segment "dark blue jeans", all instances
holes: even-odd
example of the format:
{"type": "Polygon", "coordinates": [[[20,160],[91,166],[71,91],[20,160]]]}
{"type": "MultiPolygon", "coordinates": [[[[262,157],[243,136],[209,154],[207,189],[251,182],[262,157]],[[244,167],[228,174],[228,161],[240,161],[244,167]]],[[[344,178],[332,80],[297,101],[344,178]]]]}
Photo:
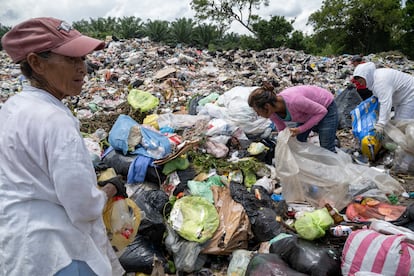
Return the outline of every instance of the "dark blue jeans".
{"type": "Polygon", "coordinates": [[[53,276],[96,276],[96,275],[86,262],[83,261],[73,260],[72,263],[62,269],[53,276]]]}
{"type": "Polygon", "coordinates": [[[328,111],[324,118],[316,125],[312,128],[307,131],[297,135],[297,139],[302,142],[306,142],[310,132],[311,131],[317,132],[319,136],[320,146],[329,150],[336,153],[335,145],[336,133],[338,126],[338,115],[337,106],[334,100],[327,108],[328,111]]]}

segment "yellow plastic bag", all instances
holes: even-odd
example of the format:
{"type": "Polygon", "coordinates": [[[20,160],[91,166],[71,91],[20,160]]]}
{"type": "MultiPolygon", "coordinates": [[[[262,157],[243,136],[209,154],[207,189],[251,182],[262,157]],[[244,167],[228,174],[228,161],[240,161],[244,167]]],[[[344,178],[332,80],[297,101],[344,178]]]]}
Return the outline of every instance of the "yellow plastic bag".
{"type": "Polygon", "coordinates": [[[156,129],[159,130],[158,119],[158,114],[150,114],[145,117],[143,121],[143,124],[151,126],[156,129]]]}
{"type": "Polygon", "coordinates": [[[368,160],[374,161],[379,150],[380,150],[381,146],[381,145],[380,141],[377,140],[375,136],[370,135],[366,135],[361,141],[361,150],[362,154],[368,158],[370,159],[368,160]]]}
{"type": "Polygon", "coordinates": [[[103,217],[105,226],[107,230],[108,237],[115,251],[116,252],[120,252],[135,239],[141,220],[141,211],[134,201],[128,198],[117,196],[108,200],[103,212],[103,217]]]}

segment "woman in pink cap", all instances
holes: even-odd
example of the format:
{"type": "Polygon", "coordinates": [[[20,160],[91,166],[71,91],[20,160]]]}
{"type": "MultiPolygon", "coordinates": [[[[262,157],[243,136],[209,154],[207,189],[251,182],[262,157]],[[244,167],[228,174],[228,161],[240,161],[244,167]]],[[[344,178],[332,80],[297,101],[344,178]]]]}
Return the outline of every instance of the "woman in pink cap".
{"type": "Polygon", "coordinates": [[[68,96],[80,95],[86,74],[85,55],[104,48],[104,42],[83,35],[66,22],[53,18],[34,18],[17,25],[2,37],[2,47],[14,62],[19,64],[23,75],[30,81],[30,85],[24,86],[21,92],[8,99],[0,110],[0,207],[0,275],[122,275],[123,271],[108,240],[103,222],[102,213],[107,198],[123,190],[110,183],[103,187],[103,191],[98,189],[95,171],[89,154],[79,130],[79,122],[61,100],[68,96]]]}

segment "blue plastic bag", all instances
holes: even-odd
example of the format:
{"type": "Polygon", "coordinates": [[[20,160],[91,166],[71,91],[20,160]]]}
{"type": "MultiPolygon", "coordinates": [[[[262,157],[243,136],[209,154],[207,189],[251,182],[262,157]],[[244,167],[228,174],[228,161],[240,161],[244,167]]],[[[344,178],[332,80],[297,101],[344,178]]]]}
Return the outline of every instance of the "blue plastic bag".
{"type": "Polygon", "coordinates": [[[371,97],[365,100],[358,105],[355,109],[350,112],[352,119],[352,131],[353,135],[361,141],[364,137],[369,135],[373,136],[375,135],[374,126],[377,121],[379,109],[379,105],[378,100],[375,96],[371,96],[371,97]]]}
{"type": "Polygon", "coordinates": [[[120,151],[125,155],[127,154],[128,150],[128,138],[130,131],[131,127],[132,127],[139,124],[138,123],[128,115],[120,114],[111,129],[108,136],[108,141],[112,147],[116,150],[120,151]]]}
{"type": "Polygon", "coordinates": [[[142,140],[139,147],[137,147],[135,151],[132,152],[132,154],[138,154],[156,159],[160,159],[165,157],[171,153],[171,145],[168,137],[164,135],[158,131],[148,128],[143,125],[141,125],[142,140]]]}
{"type": "Polygon", "coordinates": [[[153,130],[143,125],[140,125],[140,129],[142,137],[141,142],[133,149],[129,149],[128,142],[128,138],[131,128],[136,125],[139,125],[134,119],[127,115],[121,114],[117,119],[111,129],[108,136],[108,140],[111,146],[116,150],[121,151],[125,156],[127,153],[134,154],[138,154],[152,158],[156,159],[160,159],[165,157],[171,153],[171,145],[168,137],[156,130],[153,130]]]}

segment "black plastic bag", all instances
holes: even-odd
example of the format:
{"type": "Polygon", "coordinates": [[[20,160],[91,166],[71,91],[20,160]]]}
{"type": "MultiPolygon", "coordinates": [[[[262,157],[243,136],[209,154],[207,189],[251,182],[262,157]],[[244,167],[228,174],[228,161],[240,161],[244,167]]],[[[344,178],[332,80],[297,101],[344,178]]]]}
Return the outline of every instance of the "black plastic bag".
{"type": "Polygon", "coordinates": [[[328,246],[330,245],[320,245],[313,241],[309,241],[301,239],[294,235],[290,235],[290,236],[282,238],[272,243],[268,252],[279,255],[290,267],[297,271],[311,275],[319,276],[324,275],[328,276],[330,275],[334,276],[341,275],[341,262],[340,260],[341,252],[337,252],[337,250],[328,246]]]}
{"type": "Polygon", "coordinates": [[[231,195],[233,200],[243,205],[244,208],[249,217],[257,216],[258,213],[262,207],[269,208],[275,211],[277,215],[285,219],[288,217],[286,215],[288,208],[286,201],[275,202],[262,186],[257,185],[253,185],[250,191],[243,185],[232,181],[230,184],[230,189],[231,195]],[[255,196],[257,191],[260,195],[260,200],[255,196]]]}
{"type": "Polygon", "coordinates": [[[141,235],[137,235],[134,241],[126,247],[123,253],[119,258],[120,263],[126,272],[141,272],[147,274],[151,274],[153,267],[154,257],[155,257],[164,264],[164,269],[168,270],[167,260],[163,254],[161,249],[147,238],[141,235]]]}
{"type": "Polygon", "coordinates": [[[183,170],[177,170],[176,172],[179,178],[180,182],[175,188],[173,192],[174,197],[175,196],[182,192],[186,192],[188,190],[188,186],[187,185],[188,181],[192,180],[196,177],[197,173],[193,167],[191,166],[190,165],[187,169],[183,170]]]}
{"type": "Polygon", "coordinates": [[[145,215],[141,220],[140,227],[139,225],[138,233],[149,238],[153,243],[161,244],[166,228],[164,221],[164,212],[169,213],[170,204],[168,204],[169,200],[168,196],[165,192],[154,187],[156,185],[150,184],[146,184],[136,184],[138,185],[134,193],[130,197],[138,206],[145,215]]]}
{"type": "Polygon", "coordinates": [[[250,219],[252,232],[257,240],[261,242],[268,241],[285,231],[281,224],[275,220],[277,215],[275,211],[269,208],[261,208],[258,213],[258,214],[254,219],[250,219]]]}
{"type": "Polygon", "coordinates": [[[296,271],[289,267],[287,263],[281,259],[279,255],[273,254],[266,254],[262,253],[260,254],[256,254],[250,261],[247,267],[246,271],[245,276],[299,276],[308,275],[296,271]]]}
{"type": "Polygon", "coordinates": [[[278,215],[283,218],[287,215],[284,213],[277,213],[288,209],[286,208],[279,208],[287,202],[282,201],[277,203],[272,200],[263,187],[254,185],[249,192],[245,186],[231,181],[230,186],[230,190],[233,200],[241,204],[244,208],[249,218],[252,231],[257,241],[261,242],[270,240],[282,232],[284,232],[282,225],[275,220],[278,215]],[[259,200],[256,196],[255,192],[261,195],[259,200]]]}
{"type": "Polygon", "coordinates": [[[414,203],[413,203],[409,205],[403,213],[398,219],[394,221],[391,221],[389,222],[397,226],[401,226],[409,229],[413,231],[414,231],[414,203]]]}
{"type": "MultiPolygon", "coordinates": [[[[104,162],[108,167],[112,167],[117,173],[127,178],[129,170],[131,164],[135,159],[138,155],[123,155],[121,152],[114,150],[109,151],[102,160],[103,164],[104,162]]],[[[148,182],[156,183],[159,185],[165,181],[166,177],[162,172],[162,166],[148,166],[147,169],[144,180],[148,182]]]]}
{"type": "Polygon", "coordinates": [[[338,129],[352,129],[352,120],[350,112],[358,106],[362,102],[362,98],[358,93],[355,87],[349,86],[341,93],[335,97],[335,102],[337,106],[338,112],[339,121],[338,125],[338,129]]]}

